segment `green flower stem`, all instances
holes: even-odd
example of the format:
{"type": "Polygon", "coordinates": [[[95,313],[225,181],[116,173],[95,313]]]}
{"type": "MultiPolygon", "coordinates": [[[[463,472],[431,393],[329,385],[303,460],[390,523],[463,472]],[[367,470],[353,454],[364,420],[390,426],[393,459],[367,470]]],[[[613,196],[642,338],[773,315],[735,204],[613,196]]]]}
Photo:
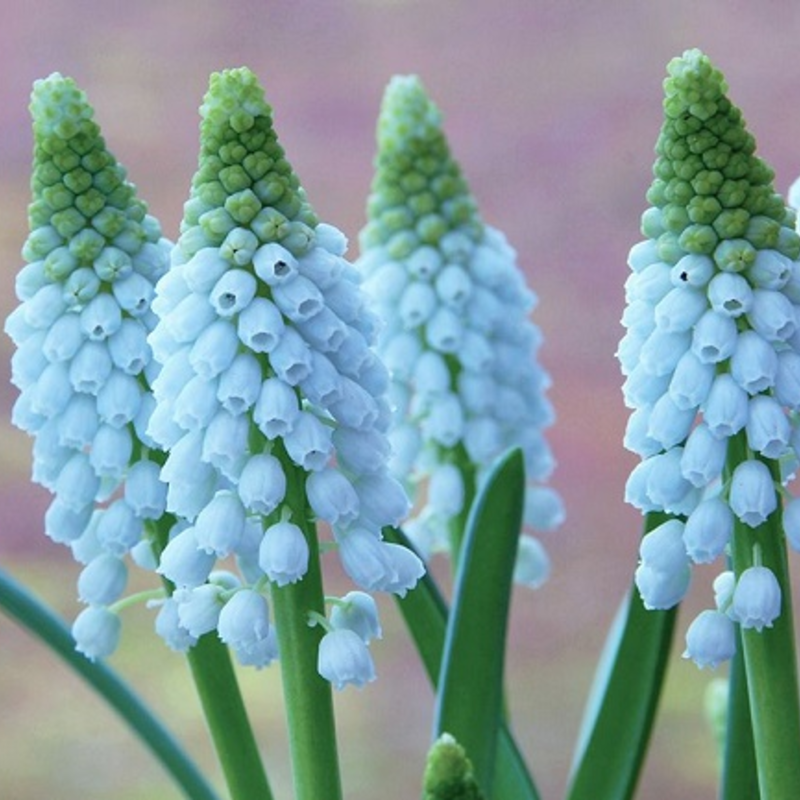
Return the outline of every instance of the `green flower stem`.
{"type": "Polygon", "coordinates": [[[741,637],[739,637],[737,652],[731,662],[728,693],[727,715],[720,794],[721,800],[758,800],[759,794],[752,724],[748,695],[747,681],[741,637]]]}
{"type": "Polygon", "coordinates": [[[206,634],[188,651],[187,658],[214,745],[232,800],[272,800],[272,794],[239,688],[228,649],[215,634],[206,634]]]}
{"type": "MultiPolygon", "coordinates": [[[[187,652],[187,659],[212,741],[232,800],[272,800],[273,796],[244,703],[228,649],[214,634],[206,634],[187,652]]],[[[151,542],[159,557],[169,538],[169,531],[175,520],[171,515],[164,515],[153,525],[151,542]]],[[[175,587],[164,579],[166,590],[171,594],[175,587]]]]}
{"type": "Polygon", "coordinates": [[[91,661],[76,651],[74,640],[65,624],[49,609],[4,571],[0,569],[0,607],[62,660],[113,708],[130,727],[140,740],[153,754],[180,787],[185,795],[192,800],[218,800],[217,794],[170,733],[117,674],[104,663],[91,661]]]}
{"type": "MultiPolygon", "coordinates": [[[[754,544],[760,545],[760,562],[774,572],[782,591],[781,613],[772,626],[759,632],[749,629],[741,631],[761,800],[782,800],[796,796],[800,782],[800,698],[798,694],[797,671],[791,607],[791,593],[780,505],[763,524],[753,529],[737,520],[733,536],[732,561],[737,576],[754,563],[754,544]]],[[[729,442],[728,463],[732,467],[749,457],[745,433],[740,433],[729,442]]],[[[767,460],[775,482],[779,481],[778,463],[767,460]]]]}
{"type": "Polygon", "coordinates": [[[278,636],[284,695],[292,760],[295,800],[340,800],[341,792],[331,686],[317,671],[318,646],[324,632],[321,625],[309,625],[309,613],[316,612],[324,616],[324,601],[318,544],[315,526],[311,521],[306,498],[304,473],[284,457],[283,464],[287,477],[286,502],[293,513],[292,521],[302,529],[310,549],[309,566],[306,575],[297,583],[272,588],[272,604],[278,636]]]}

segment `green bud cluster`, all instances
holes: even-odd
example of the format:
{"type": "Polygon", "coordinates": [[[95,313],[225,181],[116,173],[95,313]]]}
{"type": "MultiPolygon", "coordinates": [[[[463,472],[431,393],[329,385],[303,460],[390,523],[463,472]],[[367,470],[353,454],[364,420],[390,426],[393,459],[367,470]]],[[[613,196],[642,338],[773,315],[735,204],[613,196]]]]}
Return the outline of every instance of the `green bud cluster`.
{"type": "Polygon", "coordinates": [[[390,82],[384,95],[377,128],[378,153],[375,160],[375,175],[367,205],[369,222],[360,235],[362,250],[377,246],[385,246],[390,259],[404,259],[422,245],[437,246],[442,237],[453,230],[458,230],[477,242],[483,235],[483,225],[479,217],[476,204],[457,164],[453,159],[441,127],[440,114],[416,76],[396,76],[390,82]]]}
{"type": "Polygon", "coordinates": [[[220,247],[233,258],[241,252],[253,252],[260,244],[279,243],[296,256],[301,256],[311,248],[318,221],[274,131],[271,110],[255,75],[246,67],[212,74],[208,91],[201,107],[200,152],[198,169],[193,178],[190,198],[185,204],[179,246],[187,259],[204,247],[220,247]]]}
{"type": "Polygon", "coordinates": [[[483,796],[474,777],[472,765],[461,745],[449,734],[443,734],[432,746],[428,754],[423,782],[423,800],[483,800],[483,796]]]}
{"type": "Polygon", "coordinates": [[[158,243],[161,237],[160,223],[147,214],[147,205],[136,197],[135,187],[126,180],[126,171],[108,150],[85,95],[70,78],[55,73],[34,83],[30,106],[33,124],[34,147],[31,185],[32,201],[29,206],[30,233],[21,253],[27,262],[44,260],[45,277],[54,282],[64,282],[81,269],[94,269],[102,281],[112,281],[118,273],[100,274],[96,262],[104,257],[107,262],[125,262],[125,271],[130,271],[130,260],[147,243],[158,243]]]}
{"type": "Polygon", "coordinates": [[[655,177],[647,194],[651,207],[642,216],[642,233],[658,242],[659,257],[672,265],[688,253],[712,256],[720,269],[730,269],[731,259],[742,259],[742,269],[751,263],[757,249],[775,249],[795,261],[800,255],[800,238],[794,230],[794,215],[786,209],[783,198],[774,190],[772,169],[756,156],[754,138],[745,128],[741,112],[726,98],[727,86],[722,75],[702,52],[692,48],[670,62],[664,85],[664,121],[656,147],[655,177]]]}

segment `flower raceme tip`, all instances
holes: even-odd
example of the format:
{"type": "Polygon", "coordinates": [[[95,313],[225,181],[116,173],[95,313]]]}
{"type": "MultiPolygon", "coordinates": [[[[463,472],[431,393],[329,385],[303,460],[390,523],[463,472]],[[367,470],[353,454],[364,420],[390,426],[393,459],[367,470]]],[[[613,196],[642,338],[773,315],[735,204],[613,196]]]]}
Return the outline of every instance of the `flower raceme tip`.
{"type": "MultiPolygon", "coordinates": [[[[378,121],[375,173],[367,205],[368,222],[360,234],[361,254],[357,264],[364,276],[364,287],[383,323],[377,347],[390,372],[390,396],[396,409],[391,433],[392,470],[421,501],[405,530],[422,553],[457,549],[457,539],[473,496],[490,464],[509,447],[522,447],[529,484],[525,522],[530,530],[545,531],[558,527],[565,513],[557,492],[543,485],[555,464],[542,430],[553,421],[553,410],[545,395],[551,379],[535,359],[542,335],[528,317],[536,301],[516,263],[516,254],[500,231],[484,223],[443,132],[440,113],[416,76],[395,76],[386,88],[378,121]]],[[[524,536],[521,540],[518,579],[535,587],[545,580],[550,564],[539,540],[524,536]]]]}
{"type": "MultiPolygon", "coordinates": [[[[688,588],[691,562],[710,563],[731,548],[734,537],[746,537],[750,548],[758,544],[751,532],[765,523],[778,508],[780,486],[774,477],[797,461],[796,411],[800,406],[800,330],[797,325],[800,297],[800,238],[794,229],[795,216],[773,188],[773,171],[754,154],[755,143],[726,94],[725,80],[702,53],[692,49],[670,63],[665,84],[664,121],[656,148],[655,178],[646,196],[651,205],[641,219],[645,239],[632,247],[628,261],[631,272],[626,284],[625,334],[617,351],[624,376],[624,403],[632,409],[624,444],[643,459],[627,480],[626,499],[643,512],[664,512],[675,517],[644,536],[636,582],[646,607],[667,609],[680,601],[688,588]]],[[[730,631],[717,612],[704,612],[689,629],[686,652],[701,665],[714,665],[730,655],[730,631]]],[[[771,614],[742,614],[737,621],[760,629],[771,614]]],[[[747,585],[747,569],[734,580],[747,585]]]]}
{"type": "MultiPolygon", "coordinates": [[[[34,478],[56,495],[44,521],[49,535],[68,544],[85,565],[78,588],[89,607],[73,628],[83,652],[93,658],[109,655],[120,637],[115,607],[126,585],[128,552],[137,564],[156,570],[176,588],[173,595],[158,603],[157,629],[172,648],[185,650],[202,634],[215,630],[243,662],[261,666],[276,658],[274,627],[269,621],[268,589],[303,580],[318,549],[310,540],[320,522],[329,527],[346,572],[364,589],[405,593],[424,570],[414,553],[382,540],[381,527],[399,524],[409,509],[406,493],[388,470],[388,372],[371,348],[377,324],[359,288],[360,276],[344,256],[348,241],[338,229],[318,220],[272,129],[272,112],[253,73],[243,68],[213,74],[201,110],[201,154],[176,245],[167,242],[104,144],[83,92],[58,74],[36,84],[32,97],[35,145],[31,231],[22,252],[27,264],[16,281],[20,304],[5,324],[16,346],[12,377],[21,392],[13,422],[34,436],[34,478]],[[232,558],[238,573],[219,570],[220,560],[232,558]]],[[[374,620],[353,625],[379,632],[376,609],[374,620]]]]}

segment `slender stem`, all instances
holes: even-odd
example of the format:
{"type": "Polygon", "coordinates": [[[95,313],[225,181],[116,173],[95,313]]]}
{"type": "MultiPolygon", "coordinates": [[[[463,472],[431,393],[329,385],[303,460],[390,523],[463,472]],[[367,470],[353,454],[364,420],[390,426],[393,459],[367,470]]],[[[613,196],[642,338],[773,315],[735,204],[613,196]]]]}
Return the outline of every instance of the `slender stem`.
{"type": "Polygon", "coordinates": [[[8,574],[0,569],[0,607],[60,658],[112,707],[130,727],[143,745],[147,747],[181,788],[186,796],[194,800],[219,800],[217,795],[197,768],[170,733],[123,680],[110,668],[102,662],[92,662],[76,651],[74,640],[64,622],[8,574]]]}
{"type": "MultiPolygon", "coordinates": [[[[273,797],[227,647],[212,633],[200,638],[187,654],[187,659],[208,727],[232,800],[269,800],[273,797]]],[[[174,518],[165,514],[152,528],[152,544],[158,555],[165,548],[174,518]]],[[[166,590],[171,594],[175,587],[164,579],[166,590]]]]}
{"type": "Polygon", "coordinates": [[[228,649],[214,634],[207,634],[188,652],[187,657],[209,729],[232,800],[272,800],[272,795],[236,678],[228,649]]]}
{"type": "Polygon", "coordinates": [[[293,513],[292,519],[303,531],[309,546],[309,568],[304,578],[296,583],[272,588],[272,602],[277,631],[294,780],[295,800],[340,800],[341,792],[331,686],[317,671],[318,646],[324,632],[320,625],[309,626],[309,612],[324,614],[324,601],[318,545],[315,526],[310,520],[305,491],[305,473],[284,458],[284,467],[287,477],[286,501],[293,513]]]}
{"type": "Polygon", "coordinates": [[[758,800],[759,796],[753,733],[748,696],[747,679],[741,640],[739,636],[739,646],[731,664],[729,681],[727,714],[725,734],[723,767],[720,794],[721,800],[758,800]]]}
{"type": "MultiPolygon", "coordinates": [[[[753,564],[753,545],[760,544],[761,564],[774,572],[782,591],[781,614],[771,627],[758,632],[750,629],[741,630],[761,800],[781,800],[796,796],[800,782],[800,703],[791,607],[791,592],[780,506],[762,525],[754,529],[736,521],[731,559],[737,576],[753,564]]],[[[749,457],[745,433],[740,433],[729,442],[728,459],[731,464],[737,464],[749,457]]],[[[779,482],[779,467],[774,461],[766,460],[775,481],[779,482]]]]}

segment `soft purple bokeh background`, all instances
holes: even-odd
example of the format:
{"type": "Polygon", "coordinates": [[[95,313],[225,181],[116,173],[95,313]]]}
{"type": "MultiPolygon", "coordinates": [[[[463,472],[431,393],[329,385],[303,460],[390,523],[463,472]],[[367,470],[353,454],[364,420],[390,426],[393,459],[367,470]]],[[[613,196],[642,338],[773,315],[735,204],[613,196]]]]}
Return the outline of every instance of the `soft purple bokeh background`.
{"type": "MultiPolygon", "coordinates": [[[[727,76],[731,90],[784,192],[800,169],[800,73],[797,64],[800,7],[788,1],[682,0],[666,3],[572,0],[265,0],[121,3],[107,0],[5,0],[0,42],[0,315],[14,307],[13,282],[26,229],[31,140],[27,107],[31,82],[56,70],[73,77],[88,94],[105,137],[170,237],[175,235],[196,160],[198,107],[212,70],[245,64],[258,72],[274,110],[279,135],[319,215],[349,233],[354,257],[371,173],[375,119],[384,85],[393,73],[418,73],[445,116],[446,132],[487,221],[505,231],[541,301],[534,316],[546,335],[542,358],[555,380],[551,395],[560,418],[550,437],[559,462],[554,482],[567,500],[569,520],[547,543],[556,568],[551,582],[536,594],[520,592],[514,598],[509,660],[509,701],[520,742],[529,756],[545,799],[561,796],[594,662],[635,560],[640,518],[621,501],[626,474],[635,460],[620,447],[625,418],[615,354],[628,247],[636,241],[661,117],[661,83],[667,61],[690,46],[702,47],[727,76]]],[[[178,797],[162,772],[94,696],[26,635],[0,616],[0,795],[8,800],[178,797]]],[[[351,800],[379,795],[389,800],[418,796],[421,765],[430,729],[431,694],[388,599],[382,605],[387,639],[373,647],[381,679],[369,688],[337,695],[346,796],[351,800]]],[[[75,614],[75,565],[40,533],[47,494],[29,485],[30,442],[7,422],[15,393],[8,383],[10,342],[0,338],[0,560],[70,618],[75,614]]],[[[700,708],[710,676],[679,660],[679,642],[640,796],[660,800],[715,797],[714,750],[700,708]]],[[[217,768],[207,743],[185,665],[152,637],[150,613],[137,609],[126,613],[123,647],[111,662],[135,682],[217,780],[217,768]]],[[[278,669],[243,673],[243,682],[278,796],[289,796],[278,669]]],[[[710,572],[699,570],[688,606],[696,610],[710,601],[710,572]]]]}

